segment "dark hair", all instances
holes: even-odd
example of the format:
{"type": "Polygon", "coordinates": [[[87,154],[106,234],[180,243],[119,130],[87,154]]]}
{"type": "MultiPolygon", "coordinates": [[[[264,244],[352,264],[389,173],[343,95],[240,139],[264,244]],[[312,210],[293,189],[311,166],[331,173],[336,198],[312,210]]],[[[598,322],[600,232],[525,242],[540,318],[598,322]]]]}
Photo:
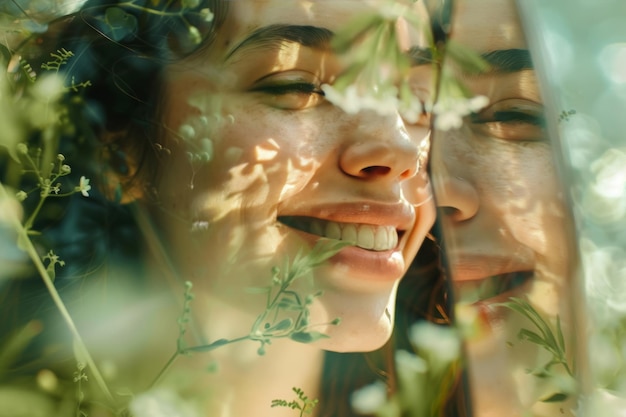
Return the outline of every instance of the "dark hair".
{"type": "MultiPolygon", "coordinates": [[[[156,137],[160,127],[157,116],[164,68],[170,62],[184,58],[204,49],[214,40],[215,32],[224,22],[228,2],[220,0],[202,0],[194,7],[183,6],[184,1],[165,1],[167,15],[151,13],[153,1],[137,0],[131,3],[120,0],[89,0],[76,12],[49,22],[47,32],[35,34],[10,51],[9,74],[18,97],[34,76],[43,76],[45,64],[61,54],[72,55],[57,70],[71,90],[62,99],[73,128],[60,134],[59,153],[67,156],[73,172],[62,179],[64,188],[77,184],[79,176],[86,175],[95,184],[88,199],[78,195],[60,199],[48,199],[33,229],[46,232],[31,238],[39,250],[53,247],[59,258],[68,261],[65,267],[57,268],[55,286],[69,306],[79,302],[82,283],[95,280],[97,270],[111,269],[101,281],[115,279],[114,266],[121,265],[135,277],[134,286],[139,288],[145,280],[141,262],[145,250],[142,244],[133,206],[120,204],[122,189],[130,187],[138,177],[150,178],[157,165],[156,137]],[[209,22],[200,14],[205,8],[214,14],[209,22]],[[200,38],[189,37],[191,27],[195,28],[200,38]],[[79,87],[83,83],[89,83],[86,88],[79,87]],[[112,178],[120,184],[110,184],[112,178]],[[115,173],[107,177],[106,171],[115,173]]],[[[62,371],[67,362],[72,368],[70,334],[41,279],[33,270],[29,277],[3,279],[0,286],[0,340],[6,341],[25,327],[35,336],[11,366],[0,371],[0,381],[11,380],[35,373],[43,367],[57,367],[62,371]]],[[[10,158],[0,153],[0,181],[6,184],[10,158]]],[[[35,188],[37,180],[24,177],[21,184],[11,184],[22,189],[35,188]]],[[[28,139],[29,148],[41,147],[45,139],[32,134],[28,139]]],[[[0,243],[14,237],[0,229],[0,243]]],[[[33,209],[36,201],[24,200],[27,212],[33,209]]],[[[27,259],[21,258],[21,263],[30,265],[27,259]]]]}
{"type": "MultiPolygon", "coordinates": [[[[124,189],[140,185],[131,181],[138,177],[148,182],[158,168],[159,149],[156,144],[162,127],[158,117],[161,103],[164,68],[167,64],[200,52],[210,46],[214,40],[216,32],[223,23],[228,9],[228,2],[224,0],[200,0],[191,5],[183,0],[168,1],[156,6],[149,0],[138,0],[131,2],[116,0],[89,0],[78,12],[51,22],[46,33],[34,36],[18,48],[17,55],[32,68],[38,68],[50,58],[49,54],[61,50],[69,51],[73,56],[58,70],[69,86],[89,83],[88,88],[78,90],[70,97],[79,106],[72,106],[76,111],[72,121],[80,126],[79,134],[85,136],[94,159],[102,163],[94,174],[101,174],[107,168],[114,172],[114,177],[124,189]]],[[[16,71],[14,76],[26,78],[22,71],[16,71]]],[[[100,183],[108,181],[100,175],[100,183]]],[[[77,141],[76,134],[70,140],[77,141]]],[[[100,184],[105,190],[108,184],[100,184]]]]}
{"type": "MultiPolygon", "coordinates": [[[[450,296],[441,261],[441,250],[435,240],[427,239],[421,247],[409,270],[400,283],[397,294],[394,332],[391,340],[379,350],[369,353],[345,353],[327,352],[324,369],[321,391],[325,400],[320,402],[320,417],[364,417],[351,409],[350,398],[353,392],[376,381],[380,381],[386,384],[390,395],[398,389],[395,373],[394,353],[398,349],[410,351],[414,349],[410,341],[409,332],[412,326],[424,320],[447,326],[452,325],[450,296]]],[[[455,380],[449,392],[443,393],[444,403],[439,415],[434,417],[466,417],[471,415],[465,370],[456,363],[449,368],[455,380]]]]}

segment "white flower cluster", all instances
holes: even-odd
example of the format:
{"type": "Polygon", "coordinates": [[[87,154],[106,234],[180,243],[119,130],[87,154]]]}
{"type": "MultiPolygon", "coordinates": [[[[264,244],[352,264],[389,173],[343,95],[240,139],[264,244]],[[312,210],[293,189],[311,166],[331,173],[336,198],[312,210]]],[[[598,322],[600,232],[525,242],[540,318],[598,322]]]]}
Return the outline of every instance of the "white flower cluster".
{"type": "Polygon", "coordinates": [[[341,91],[328,84],[324,84],[320,87],[324,93],[327,100],[339,107],[349,114],[355,114],[365,110],[371,110],[381,115],[388,115],[393,114],[397,110],[399,103],[397,96],[397,90],[393,87],[384,92],[373,91],[364,93],[354,84],[348,86],[345,91],[341,91]]]}
{"type": "Polygon", "coordinates": [[[352,393],[351,398],[351,405],[354,411],[360,414],[368,415],[376,413],[387,401],[387,386],[381,381],[377,381],[372,384],[366,386],[352,393]]]}
{"type": "Polygon", "coordinates": [[[453,328],[434,324],[430,322],[424,321],[416,324],[411,327],[409,336],[411,341],[418,350],[427,352],[432,359],[436,359],[444,363],[449,363],[459,358],[461,345],[459,336],[453,328]]]}
{"type": "Polygon", "coordinates": [[[489,104],[488,98],[481,95],[469,98],[462,97],[452,98],[446,98],[438,102],[433,106],[425,106],[416,98],[407,101],[398,99],[398,90],[393,86],[384,91],[380,92],[373,89],[364,93],[357,85],[353,84],[341,91],[329,84],[325,84],[320,87],[325,92],[325,98],[335,105],[343,109],[346,113],[353,114],[366,110],[373,111],[381,115],[388,115],[398,112],[409,123],[414,123],[418,121],[423,111],[431,111],[435,116],[435,129],[445,131],[461,128],[463,122],[463,118],[471,113],[479,111],[489,104]]]}
{"type": "Polygon", "coordinates": [[[451,98],[446,98],[437,102],[433,107],[432,112],[435,116],[435,129],[445,131],[459,129],[463,124],[463,118],[468,115],[474,112],[478,112],[489,104],[489,99],[485,96],[480,95],[470,98],[459,97],[451,98]]]}

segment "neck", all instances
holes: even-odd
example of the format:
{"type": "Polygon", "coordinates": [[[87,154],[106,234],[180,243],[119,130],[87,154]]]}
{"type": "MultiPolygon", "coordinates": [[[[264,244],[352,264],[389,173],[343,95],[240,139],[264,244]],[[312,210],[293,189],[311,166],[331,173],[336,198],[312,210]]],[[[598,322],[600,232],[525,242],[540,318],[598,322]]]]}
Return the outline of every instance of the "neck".
{"type": "Polygon", "coordinates": [[[294,410],[287,407],[271,407],[273,400],[295,401],[302,404],[293,388],[300,388],[311,401],[318,397],[323,361],[323,351],[315,346],[294,342],[287,338],[271,339],[270,343],[265,345],[263,355],[259,355],[260,341],[245,340],[257,316],[230,304],[197,294],[192,307],[201,345],[210,344],[221,338],[232,341],[208,352],[195,353],[191,356],[181,356],[164,382],[180,391],[180,380],[188,380],[188,388],[183,389],[184,395],[202,399],[203,415],[213,417],[294,417],[294,410]]]}

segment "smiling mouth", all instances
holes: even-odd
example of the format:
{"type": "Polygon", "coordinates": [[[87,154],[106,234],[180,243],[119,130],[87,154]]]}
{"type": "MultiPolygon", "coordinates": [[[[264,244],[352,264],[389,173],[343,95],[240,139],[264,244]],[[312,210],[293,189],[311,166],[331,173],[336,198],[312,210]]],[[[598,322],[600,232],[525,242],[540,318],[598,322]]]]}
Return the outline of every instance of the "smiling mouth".
{"type": "Polygon", "coordinates": [[[337,222],[308,217],[292,216],[282,216],[277,219],[280,223],[303,232],[322,237],[350,242],[355,246],[364,249],[372,251],[388,251],[396,248],[403,233],[392,226],[385,226],[366,224],[337,222]]]}
{"type": "Polygon", "coordinates": [[[455,294],[458,302],[471,304],[479,302],[483,302],[498,298],[501,296],[508,294],[512,295],[533,278],[535,271],[515,271],[491,276],[477,280],[459,281],[455,282],[455,294]]]}

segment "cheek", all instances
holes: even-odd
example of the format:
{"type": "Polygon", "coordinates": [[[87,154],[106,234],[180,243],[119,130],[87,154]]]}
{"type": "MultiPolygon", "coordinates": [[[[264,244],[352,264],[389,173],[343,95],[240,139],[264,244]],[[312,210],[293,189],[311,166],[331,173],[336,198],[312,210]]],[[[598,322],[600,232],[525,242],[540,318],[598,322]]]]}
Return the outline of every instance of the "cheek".
{"type": "Polygon", "coordinates": [[[175,117],[184,111],[173,112],[169,118],[171,131],[184,133],[169,145],[173,162],[169,169],[177,179],[168,181],[166,187],[176,191],[176,184],[189,184],[190,197],[183,197],[177,194],[173,200],[190,198],[191,218],[200,216],[207,221],[223,218],[234,212],[244,210],[257,210],[256,216],[268,216],[268,211],[273,211],[278,203],[302,190],[310,182],[323,157],[329,150],[319,126],[324,125],[309,114],[281,111],[246,101],[238,97],[226,97],[219,105],[219,111],[206,116],[208,108],[216,105],[196,100],[191,115],[183,119],[175,117]]]}
{"type": "MultiPolygon", "coordinates": [[[[516,240],[541,255],[556,254],[563,245],[564,233],[564,210],[562,198],[562,190],[552,163],[551,149],[543,144],[513,144],[505,151],[490,159],[502,162],[493,166],[492,181],[488,186],[493,194],[497,209],[506,227],[516,240]]],[[[483,189],[483,194],[490,192],[483,189]]]]}

